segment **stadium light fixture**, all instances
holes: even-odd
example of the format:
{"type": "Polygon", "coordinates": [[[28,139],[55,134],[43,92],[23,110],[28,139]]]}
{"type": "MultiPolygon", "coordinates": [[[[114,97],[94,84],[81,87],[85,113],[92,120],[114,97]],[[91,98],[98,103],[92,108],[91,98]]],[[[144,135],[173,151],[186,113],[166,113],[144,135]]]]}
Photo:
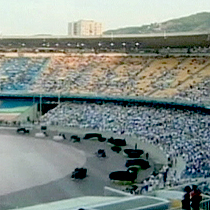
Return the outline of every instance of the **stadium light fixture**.
{"type": "Polygon", "coordinates": [[[163,33],[164,39],[167,39],[167,34],[165,29],[164,31],[164,35],[163,33]]]}
{"type": "Polygon", "coordinates": [[[40,93],[40,118],[42,115],[42,93],[40,93]]]}

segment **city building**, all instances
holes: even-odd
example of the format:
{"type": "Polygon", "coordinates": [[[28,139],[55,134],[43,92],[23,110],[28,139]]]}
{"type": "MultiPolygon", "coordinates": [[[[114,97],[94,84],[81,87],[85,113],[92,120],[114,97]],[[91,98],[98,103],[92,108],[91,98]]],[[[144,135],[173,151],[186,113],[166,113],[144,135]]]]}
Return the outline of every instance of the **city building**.
{"type": "Polygon", "coordinates": [[[71,36],[98,36],[102,35],[103,31],[103,24],[99,22],[96,22],[92,20],[79,20],[81,21],[73,22],[68,23],[68,35],[71,36]]]}

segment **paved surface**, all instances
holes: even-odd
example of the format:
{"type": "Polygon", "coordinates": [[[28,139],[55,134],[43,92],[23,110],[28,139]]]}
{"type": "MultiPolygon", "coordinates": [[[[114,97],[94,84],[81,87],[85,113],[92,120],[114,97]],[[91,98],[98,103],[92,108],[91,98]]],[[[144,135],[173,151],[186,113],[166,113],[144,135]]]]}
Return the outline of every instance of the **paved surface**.
{"type": "MultiPolygon", "coordinates": [[[[118,154],[112,151],[110,146],[103,142],[103,143],[97,141],[83,140],[79,143],[74,143],[69,141],[71,134],[77,134],[83,138],[85,131],[78,130],[67,130],[72,133],[66,133],[67,140],[60,142],[56,142],[51,140],[53,136],[57,134],[57,130],[48,132],[50,136],[44,139],[33,138],[37,130],[33,131],[28,135],[17,135],[15,130],[0,129],[0,150],[1,162],[0,166],[1,170],[0,179],[1,183],[0,194],[0,210],[29,206],[38,204],[88,195],[104,195],[104,186],[119,187],[108,179],[109,173],[116,170],[126,170],[125,163],[127,159],[122,153],[118,154]],[[72,180],[70,177],[71,171],[81,165],[88,169],[88,177],[83,180],[72,180]],[[107,158],[103,159],[96,157],[94,153],[99,149],[105,149],[107,154],[107,158]]],[[[158,165],[164,160],[164,155],[156,148],[151,145],[147,145],[138,141],[138,148],[147,149],[146,152],[150,153],[150,160],[152,167],[145,171],[139,173],[138,182],[147,177],[154,169],[154,162],[152,161],[153,157],[158,165]]],[[[134,148],[133,143],[136,143],[137,139],[133,140],[128,136],[127,141],[131,144],[124,148],[134,148]]],[[[105,134],[110,136],[110,133],[105,134]]]]}
{"type": "Polygon", "coordinates": [[[0,187],[0,195],[3,195],[29,188],[39,185],[42,185],[58,179],[62,178],[70,173],[75,167],[79,166],[83,166],[86,161],[85,153],[80,150],[51,141],[47,140],[45,141],[24,136],[20,136],[0,135],[0,187]]]}

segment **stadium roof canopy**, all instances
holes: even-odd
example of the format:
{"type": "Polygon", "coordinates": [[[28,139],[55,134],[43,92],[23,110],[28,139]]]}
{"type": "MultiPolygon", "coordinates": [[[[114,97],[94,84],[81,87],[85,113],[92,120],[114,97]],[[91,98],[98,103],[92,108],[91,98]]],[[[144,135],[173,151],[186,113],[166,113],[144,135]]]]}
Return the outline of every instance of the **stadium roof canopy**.
{"type": "Polygon", "coordinates": [[[210,33],[173,33],[165,34],[146,34],[136,35],[100,36],[84,37],[73,36],[75,37],[67,36],[52,36],[48,35],[34,36],[0,36],[0,48],[6,47],[10,48],[14,47],[16,48],[20,47],[29,48],[38,48],[42,47],[59,48],[112,48],[117,49],[129,47],[148,48],[156,49],[169,47],[174,48],[179,48],[202,47],[210,47],[210,33]]]}

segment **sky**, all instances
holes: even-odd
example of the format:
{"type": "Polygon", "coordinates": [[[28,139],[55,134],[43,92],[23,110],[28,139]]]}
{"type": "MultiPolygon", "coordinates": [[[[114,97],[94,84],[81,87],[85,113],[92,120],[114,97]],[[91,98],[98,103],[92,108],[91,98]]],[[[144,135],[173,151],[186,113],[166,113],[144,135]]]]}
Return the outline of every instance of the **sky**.
{"type": "Polygon", "coordinates": [[[67,35],[67,23],[82,19],[93,20],[103,23],[105,30],[129,26],[140,26],[147,24],[158,22],[162,22],[170,19],[182,17],[201,12],[210,12],[210,5],[209,0],[133,0],[0,0],[0,33],[3,35],[27,35],[42,34],[63,35],[67,35]]]}

